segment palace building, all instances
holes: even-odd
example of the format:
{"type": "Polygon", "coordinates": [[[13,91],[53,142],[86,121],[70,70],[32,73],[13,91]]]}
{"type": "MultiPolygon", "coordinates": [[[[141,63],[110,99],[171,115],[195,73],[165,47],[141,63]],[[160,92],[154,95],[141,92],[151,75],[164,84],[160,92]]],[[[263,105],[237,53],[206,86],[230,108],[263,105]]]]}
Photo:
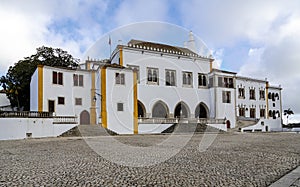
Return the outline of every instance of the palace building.
{"type": "Polygon", "coordinates": [[[38,66],[31,79],[31,111],[37,111],[52,112],[56,115],[65,116],[77,116],[79,124],[102,124],[103,127],[120,134],[155,133],[161,132],[175,123],[181,122],[186,123],[204,123],[223,130],[239,128],[243,131],[275,131],[281,129],[282,120],[281,87],[271,86],[268,81],[238,76],[236,73],[213,68],[213,56],[200,56],[196,51],[192,33],[190,33],[187,47],[180,47],[146,41],[132,40],[126,45],[118,45],[113,52],[110,60],[95,61],[88,59],[76,69],[60,68],[44,66],[38,66]]]}

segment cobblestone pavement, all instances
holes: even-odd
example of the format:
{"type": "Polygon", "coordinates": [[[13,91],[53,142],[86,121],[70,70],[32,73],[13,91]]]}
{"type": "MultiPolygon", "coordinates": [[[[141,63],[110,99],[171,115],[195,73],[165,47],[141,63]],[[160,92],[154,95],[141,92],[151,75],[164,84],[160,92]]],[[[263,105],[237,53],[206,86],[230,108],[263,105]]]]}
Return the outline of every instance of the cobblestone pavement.
{"type": "MultiPolygon", "coordinates": [[[[85,142],[82,138],[58,138],[34,139],[11,141],[0,141],[0,186],[117,186],[268,186],[293,169],[300,165],[300,134],[284,133],[252,133],[250,134],[219,134],[211,146],[204,152],[199,152],[198,147],[203,135],[199,134],[194,135],[188,143],[177,155],[166,161],[157,165],[144,167],[130,167],[118,165],[102,158],[93,151],[85,142]]],[[[119,136],[114,138],[124,143],[136,146],[147,146],[158,143],[166,139],[167,135],[139,135],[137,136],[119,136]]],[[[299,180],[292,185],[299,186],[299,180]]],[[[177,135],[179,140],[183,135],[177,135]]]]}

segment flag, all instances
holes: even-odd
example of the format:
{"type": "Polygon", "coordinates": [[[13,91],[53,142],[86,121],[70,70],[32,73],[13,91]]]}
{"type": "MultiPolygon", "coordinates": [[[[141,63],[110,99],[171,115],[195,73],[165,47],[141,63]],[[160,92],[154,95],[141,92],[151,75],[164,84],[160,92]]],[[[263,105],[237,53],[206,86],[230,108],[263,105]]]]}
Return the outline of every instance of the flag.
{"type": "Polygon", "coordinates": [[[110,46],[111,44],[111,37],[109,35],[109,42],[108,40],[110,46]]]}

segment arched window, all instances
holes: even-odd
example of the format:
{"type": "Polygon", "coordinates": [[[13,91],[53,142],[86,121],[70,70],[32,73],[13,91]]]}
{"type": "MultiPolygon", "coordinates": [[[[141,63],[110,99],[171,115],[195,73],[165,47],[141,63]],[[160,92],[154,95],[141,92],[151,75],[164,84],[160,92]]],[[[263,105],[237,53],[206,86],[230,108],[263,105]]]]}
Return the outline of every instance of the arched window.
{"type": "Polygon", "coordinates": [[[269,110],[269,117],[272,117],[272,112],[273,111],[269,110]]]}
{"type": "Polygon", "coordinates": [[[152,81],[152,74],[151,69],[148,69],[148,81],[152,81]]]}
{"type": "Polygon", "coordinates": [[[188,106],[183,102],[181,102],[177,104],[175,108],[174,114],[175,118],[188,118],[189,116],[189,111],[188,106]]]}
{"type": "Polygon", "coordinates": [[[138,101],[138,117],[146,117],[146,110],[144,104],[142,102],[138,101]]]}
{"type": "Polygon", "coordinates": [[[167,118],[168,116],[168,108],[166,104],[160,101],[158,102],[153,106],[152,113],[152,117],[155,118],[167,118]]]}
{"type": "Polygon", "coordinates": [[[196,107],[195,114],[195,118],[206,118],[210,117],[208,115],[208,110],[207,106],[203,103],[201,103],[196,107]]]}
{"type": "Polygon", "coordinates": [[[171,80],[170,81],[172,86],[173,84],[175,87],[175,72],[173,70],[171,73],[171,80]]]}
{"type": "Polygon", "coordinates": [[[153,82],[157,82],[157,72],[155,71],[153,71],[153,75],[152,80],[153,82]]]}
{"type": "Polygon", "coordinates": [[[275,95],[276,94],[272,93],[272,101],[275,101],[275,95]]]}

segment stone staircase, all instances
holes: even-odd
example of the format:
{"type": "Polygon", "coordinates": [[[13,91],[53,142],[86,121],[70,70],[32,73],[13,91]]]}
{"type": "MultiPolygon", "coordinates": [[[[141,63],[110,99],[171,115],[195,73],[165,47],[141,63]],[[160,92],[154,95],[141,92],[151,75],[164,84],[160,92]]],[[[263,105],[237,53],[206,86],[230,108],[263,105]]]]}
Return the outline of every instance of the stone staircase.
{"type": "Polygon", "coordinates": [[[84,136],[82,137],[89,136],[103,136],[114,135],[118,134],[114,132],[104,128],[100,125],[96,124],[98,125],[79,125],[62,134],[61,137],[73,137],[84,136]]]}
{"type": "Polygon", "coordinates": [[[257,124],[259,120],[255,119],[253,120],[252,118],[251,120],[245,119],[244,120],[240,119],[238,120],[237,121],[236,126],[235,128],[227,129],[227,132],[240,132],[241,129],[247,127],[257,124]]]}
{"type": "Polygon", "coordinates": [[[170,127],[162,132],[163,133],[197,133],[212,132],[216,133],[217,132],[225,132],[223,131],[218,129],[207,125],[206,124],[192,123],[177,123],[179,124],[175,124],[170,127]]]}

